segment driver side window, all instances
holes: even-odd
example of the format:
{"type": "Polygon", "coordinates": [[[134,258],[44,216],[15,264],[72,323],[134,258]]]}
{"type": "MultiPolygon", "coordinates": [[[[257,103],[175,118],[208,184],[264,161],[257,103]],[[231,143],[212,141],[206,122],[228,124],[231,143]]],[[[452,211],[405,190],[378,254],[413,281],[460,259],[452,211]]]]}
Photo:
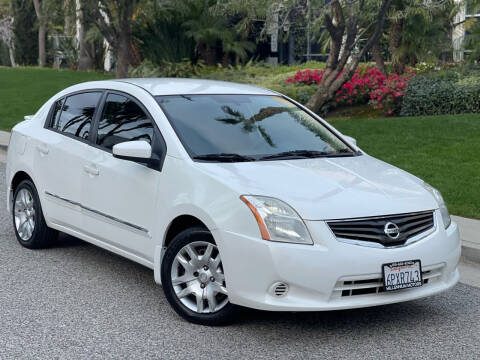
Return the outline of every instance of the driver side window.
{"type": "Polygon", "coordinates": [[[154,130],[152,122],[139,105],[128,97],[116,94],[109,94],[106,99],[103,112],[99,121],[96,142],[98,145],[111,150],[114,145],[122,142],[138,140],[144,140],[151,144],[153,139],[153,132],[154,130]]]}

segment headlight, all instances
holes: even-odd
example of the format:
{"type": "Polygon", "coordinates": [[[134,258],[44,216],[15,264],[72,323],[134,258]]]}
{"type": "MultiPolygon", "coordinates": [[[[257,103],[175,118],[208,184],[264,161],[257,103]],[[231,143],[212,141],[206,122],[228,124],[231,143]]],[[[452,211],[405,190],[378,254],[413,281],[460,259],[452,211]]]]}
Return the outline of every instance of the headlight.
{"type": "Polygon", "coordinates": [[[438,190],[426,183],[424,183],[424,188],[430,192],[434,197],[437,201],[442,218],[445,228],[445,229],[448,228],[451,223],[451,219],[447,207],[444,202],[444,200],[441,194],[438,190]]]}
{"type": "Polygon", "coordinates": [[[277,199],[261,196],[242,195],[240,198],[250,209],[255,217],[260,229],[261,234],[263,239],[274,241],[313,245],[313,242],[305,224],[295,210],[287,204],[277,199]]]}

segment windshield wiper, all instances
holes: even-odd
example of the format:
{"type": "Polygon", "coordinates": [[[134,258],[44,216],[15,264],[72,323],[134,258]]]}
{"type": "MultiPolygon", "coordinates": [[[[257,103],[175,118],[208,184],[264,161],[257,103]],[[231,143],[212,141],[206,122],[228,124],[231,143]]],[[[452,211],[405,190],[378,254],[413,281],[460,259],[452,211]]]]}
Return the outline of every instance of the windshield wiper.
{"type": "Polygon", "coordinates": [[[256,161],[256,158],[242,155],[234,153],[220,153],[216,154],[206,154],[193,156],[193,159],[197,160],[201,160],[215,162],[239,162],[256,161]]]}
{"type": "Polygon", "coordinates": [[[301,159],[310,158],[325,157],[348,156],[352,156],[356,154],[353,152],[330,152],[310,150],[291,150],[293,151],[288,151],[270,155],[263,156],[258,160],[281,159],[301,159]]]}

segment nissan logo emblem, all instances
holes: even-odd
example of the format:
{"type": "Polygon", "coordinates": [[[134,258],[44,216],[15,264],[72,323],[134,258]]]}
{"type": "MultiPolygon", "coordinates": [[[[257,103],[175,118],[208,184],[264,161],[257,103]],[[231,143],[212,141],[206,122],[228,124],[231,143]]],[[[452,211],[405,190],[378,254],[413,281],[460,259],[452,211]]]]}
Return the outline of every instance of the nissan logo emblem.
{"type": "Polygon", "coordinates": [[[385,223],[384,232],[389,238],[393,239],[397,239],[400,235],[400,230],[398,226],[394,223],[390,222],[385,223]]]}

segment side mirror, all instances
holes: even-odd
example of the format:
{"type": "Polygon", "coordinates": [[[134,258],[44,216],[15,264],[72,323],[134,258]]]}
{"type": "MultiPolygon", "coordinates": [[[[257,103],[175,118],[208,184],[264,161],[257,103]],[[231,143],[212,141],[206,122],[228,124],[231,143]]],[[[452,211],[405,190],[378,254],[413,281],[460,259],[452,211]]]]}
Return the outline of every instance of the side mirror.
{"type": "Polygon", "coordinates": [[[152,157],[152,149],[151,145],[147,142],[142,140],[143,141],[129,141],[117,144],[113,146],[112,153],[114,157],[121,159],[133,161],[143,163],[150,164],[155,160],[152,157]]]}
{"type": "Polygon", "coordinates": [[[351,144],[355,146],[357,146],[357,142],[355,138],[349,136],[343,135],[344,138],[351,144]]]}

